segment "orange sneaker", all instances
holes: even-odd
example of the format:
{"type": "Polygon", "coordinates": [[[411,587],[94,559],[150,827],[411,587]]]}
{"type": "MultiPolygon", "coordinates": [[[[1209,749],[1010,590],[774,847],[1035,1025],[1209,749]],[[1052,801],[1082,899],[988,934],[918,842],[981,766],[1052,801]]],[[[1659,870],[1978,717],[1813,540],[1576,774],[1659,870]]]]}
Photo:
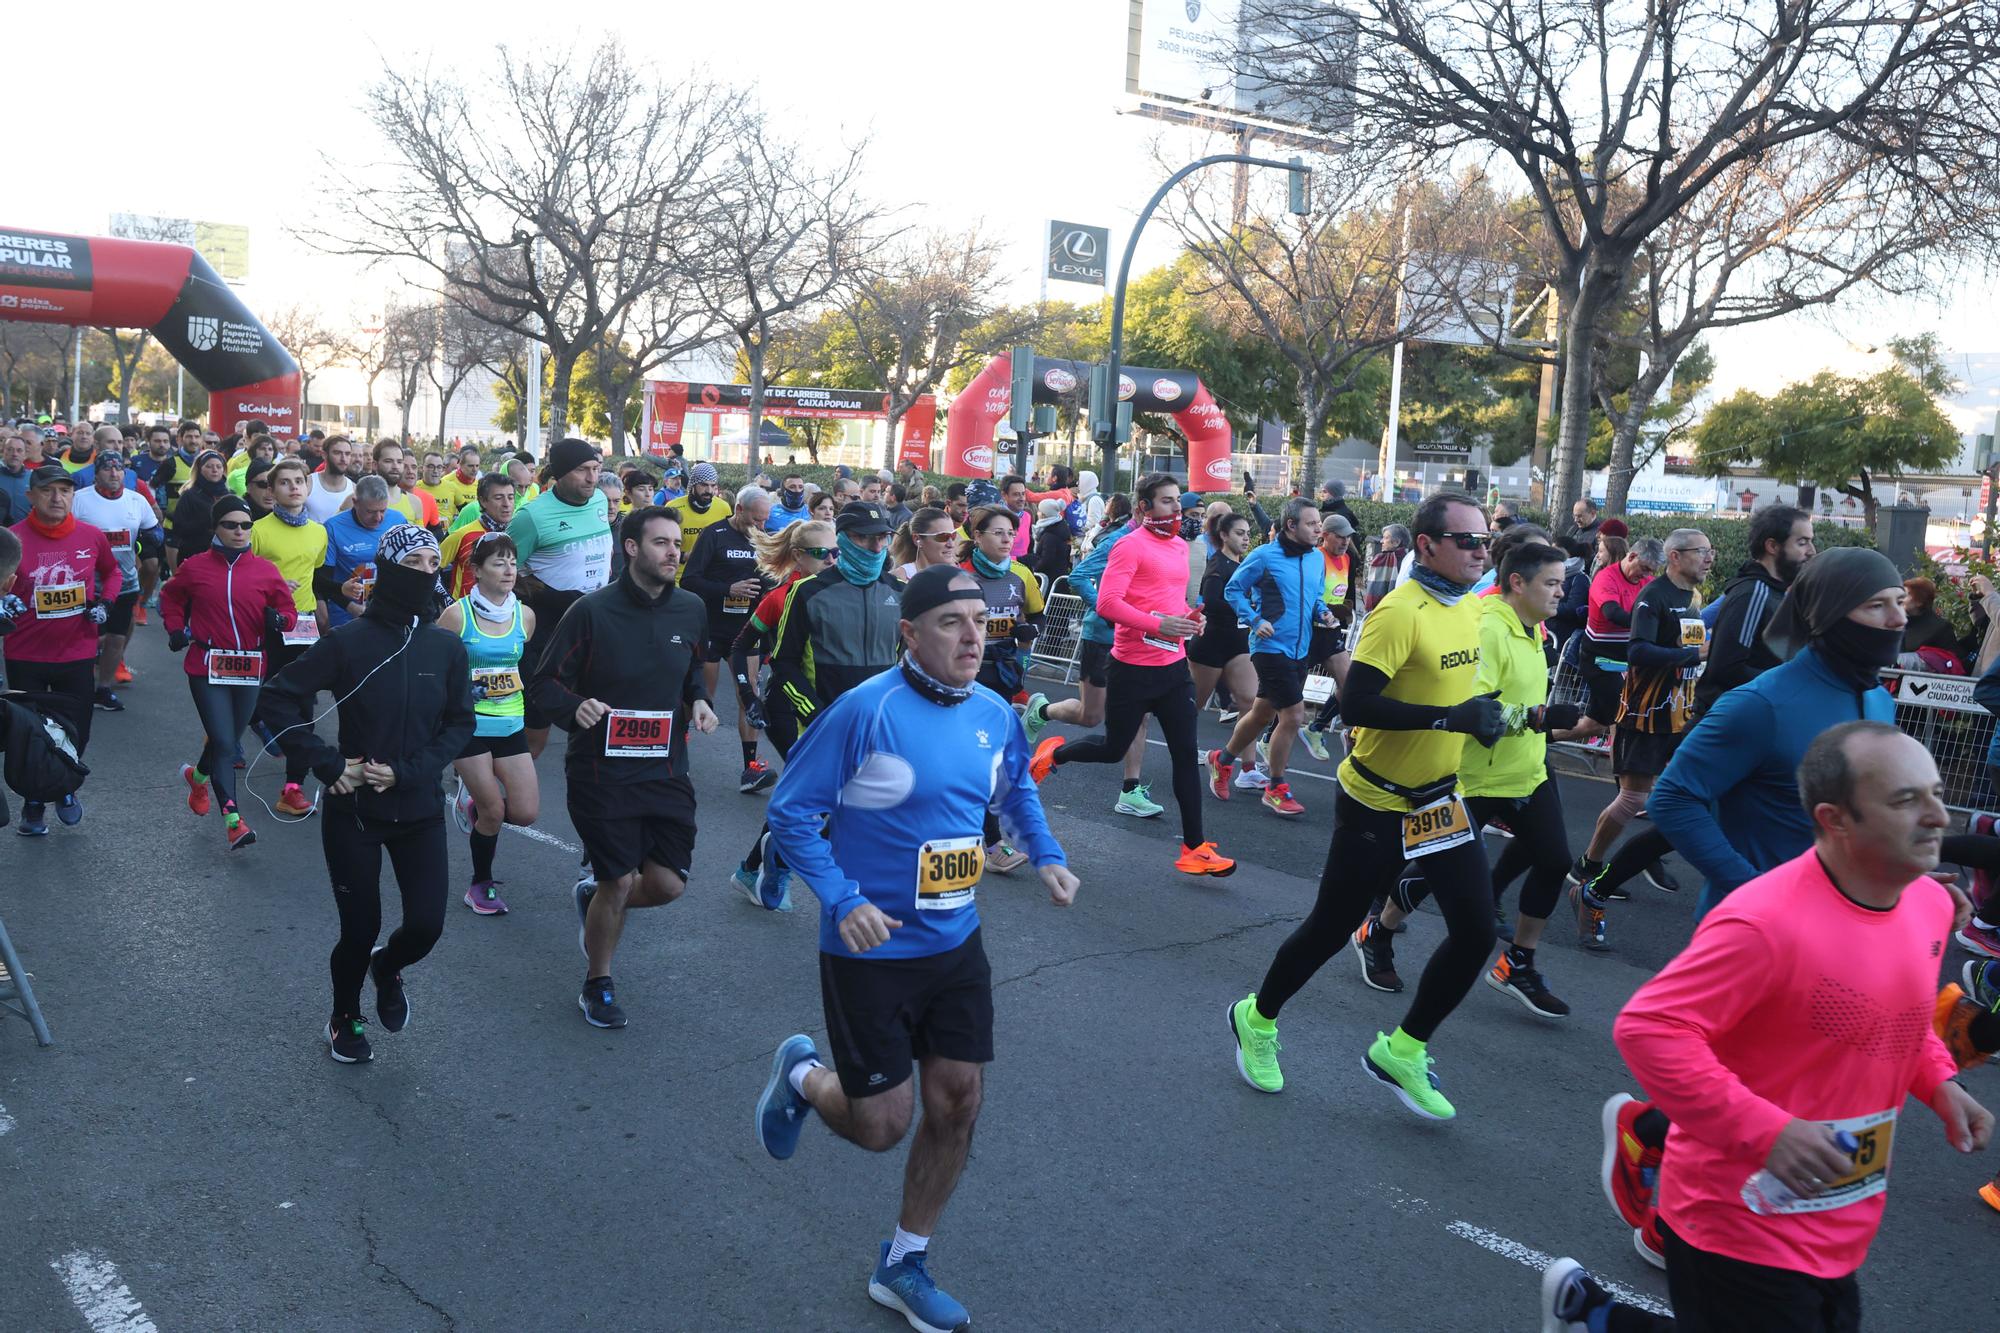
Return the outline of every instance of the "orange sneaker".
{"type": "Polygon", "coordinates": [[[284,786],[275,808],[278,813],[294,817],[308,817],[313,811],[313,804],[304,794],[300,785],[289,783],[284,786]]]}
{"type": "Polygon", "coordinates": [[[1207,752],[1203,759],[1209,775],[1209,785],[1212,793],[1218,800],[1229,801],[1230,784],[1234,769],[1234,764],[1226,758],[1221,750],[1215,749],[1207,752]]]}
{"type": "Polygon", "coordinates": [[[1620,1092],[1607,1100],[1601,1111],[1604,1148],[1601,1167],[1601,1181],[1606,1197],[1627,1224],[1641,1231],[1655,1211],[1655,1196],[1663,1150],[1645,1145],[1636,1134],[1636,1122],[1652,1105],[1620,1092]]]}
{"type": "Polygon", "coordinates": [[[1978,1193],[1980,1198],[1995,1210],[2000,1210],[2000,1178],[1981,1187],[1978,1193]]]}
{"type": "Polygon", "coordinates": [[[1261,800],[1264,807],[1281,816],[1296,817],[1305,814],[1305,807],[1293,797],[1288,783],[1278,783],[1268,786],[1261,800]]]}
{"type": "Polygon", "coordinates": [[[121,660],[116,667],[114,679],[114,684],[125,685],[133,683],[135,678],[125,663],[121,660]]]}
{"type": "Polygon", "coordinates": [[[234,825],[226,825],[226,834],[229,851],[234,851],[256,843],[256,836],[248,824],[238,816],[234,825]]]}
{"type": "Polygon", "coordinates": [[[1236,862],[1217,853],[1213,841],[1206,841],[1196,847],[1190,848],[1184,845],[1175,863],[1175,870],[1188,874],[1224,877],[1234,873],[1236,862]]]}
{"type": "Polygon", "coordinates": [[[146,626],[148,623],[147,608],[142,600],[134,609],[133,616],[133,625],[138,626],[146,626]]]}
{"type": "Polygon", "coordinates": [[[197,779],[196,770],[192,765],[183,764],[180,772],[189,789],[187,803],[190,810],[198,816],[205,816],[210,812],[211,806],[210,792],[206,783],[197,779]]]}
{"type": "Polygon", "coordinates": [[[1983,1064],[1988,1058],[1988,1053],[1980,1051],[1973,1042],[1969,1031],[1972,1021],[1986,1011],[1966,997],[1958,983],[1949,983],[1938,994],[1934,1008],[1933,1027],[1961,1071],[1983,1064]]]}
{"type": "Polygon", "coordinates": [[[1039,785],[1048,777],[1055,767],[1055,752],[1063,743],[1063,738],[1058,736],[1044,738],[1035,749],[1031,762],[1030,771],[1033,781],[1039,785]]]}

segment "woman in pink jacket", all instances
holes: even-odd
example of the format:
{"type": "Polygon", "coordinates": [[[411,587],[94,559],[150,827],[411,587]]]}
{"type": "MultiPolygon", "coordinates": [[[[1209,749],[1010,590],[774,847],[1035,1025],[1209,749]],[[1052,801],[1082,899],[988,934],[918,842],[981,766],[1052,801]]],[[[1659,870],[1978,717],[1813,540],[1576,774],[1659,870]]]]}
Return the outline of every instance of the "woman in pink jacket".
{"type": "Polygon", "coordinates": [[[250,552],[252,516],[247,501],[231,495],[214,502],[214,533],[210,548],[182,560],[161,593],[162,619],[173,651],[186,650],[184,666],[206,740],[197,763],[181,767],[190,810],[200,817],[211,810],[210,784],[220,800],[228,847],[233,850],[253,844],[256,836],[238,812],[233,769],[238,742],[253,715],[265,673],[263,646],[266,629],[282,632],[294,627],[295,597],[276,564],[250,552]]]}

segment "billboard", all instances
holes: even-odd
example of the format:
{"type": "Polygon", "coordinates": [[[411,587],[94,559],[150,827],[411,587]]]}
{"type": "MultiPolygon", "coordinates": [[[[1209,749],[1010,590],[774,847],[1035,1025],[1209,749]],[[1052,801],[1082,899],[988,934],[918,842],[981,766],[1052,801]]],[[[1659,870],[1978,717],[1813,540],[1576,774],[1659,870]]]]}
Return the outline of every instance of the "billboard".
{"type": "Polygon", "coordinates": [[[1103,287],[1106,283],[1109,243],[1109,229],[1055,220],[1048,223],[1045,274],[1047,278],[1103,287]]]}
{"type": "Polygon", "coordinates": [[[232,284],[246,283],[249,277],[249,234],[247,226],[131,213],[113,213],[110,218],[110,234],[116,238],[159,242],[184,246],[199,251],[222,281],[232,284]]]}
{"type": "Polygon", "coordinates": [[[1352,124],[1351,98],[1342,90],[1354,67],[1358,31],[1352,17],[1332,7],[1275,6],[1271,0],[1130,0],[1125,90],[1130,94],[1189,106],[1221,115],[1327,132],[1343,130],[1352,124]],[[1295,84],[1311,84],[1313,95],[1302,96],[1295,84]],[[1300,27],[1310,14],[1310,30],[1300,27]]]}

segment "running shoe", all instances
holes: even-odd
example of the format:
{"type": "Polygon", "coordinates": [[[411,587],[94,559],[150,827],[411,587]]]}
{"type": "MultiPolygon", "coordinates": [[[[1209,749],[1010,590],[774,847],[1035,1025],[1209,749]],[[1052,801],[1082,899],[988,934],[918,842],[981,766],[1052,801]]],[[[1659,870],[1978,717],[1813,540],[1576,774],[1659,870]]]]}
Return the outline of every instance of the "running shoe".
{"type": "Polygon", "coordinates": [[[1255,752],[1258,758],[1258,767],[1268,771],[1269,765],[1269,752],[1270,748],[1268,739],[1260,737],[1254,744],[1255,752]]]}
{"type": "Polygon", "coordinates": [[[1218,724],[1227,724],[1232,723],[1238,719],[1241,711],[1233,707],[1218,710],[1217,715],[1218,724]]]}
{"type": "Polygon", "coordinates": [[[1382,927],[1379,917],[1369,915],[1352,934],[1351,943],[1360,962],[1364,982],[1372,988],[1387,993],[1400,993],[1404,988],[1404,983],[1396,971],[1393,952],[1393,932],[1382,927]]]}
{"type": "Polygon", "coordinates": [[[1634,1250],[1647,1262],[1663,1272],[1667,1267],[1663,1241],[1658,1228],[1658,1212],[1656,1208],[1649,1212],[1643,1225],[1633,1228],[1634,1250]]]}
{"type": "Polygon", "coordinates": [[[1497,819],[1488,819],[1482,827],[1482,833],[1509,840],[1514,838],[1515,834],[1510,824],[1503,820],[1497,819]]]}
{"type": "Polygon", "coordinates": [[[1455,1108],[1441,1093],[1437,1078],[1432,1069],[1434,1062],[1426,1052],[1406,1059],[1393,1054],[1387,1034],[1379,1033],[1364,1056],[1364,1067],[1370,1075],[1389,1087],[1406,1107],[1422,1117],[1433,1120],[1449,1120],[1455,1116],[1455,1108]]]}
{"type": "Polygon", "coordinates": [[[1497,991],[1513,996],[1534,1014],[1548,1018],[1561,1018],[1572,1012],[1567,1004],[1549,990],[1538,969],[1530,963],[1518,962],[1512,950],[1504,951],[1486,977],[1487,984],[1497,991]]]}
{"type": "Polygon", "coordinates": [[[45,837],[49,832],[45,821],[45,804],[40,802],[23,802],[21,817],[16,829],[18,837],[45,837]]]}
{"type": "Polygon", "coordinates": [[[926,1251],[912,1251],[892,1266],[888,1261],[891,1242],[883,1241],[879,1261],[870,1281],[867,1293],[875,1302],[901,1314],[917,1333],[956,1333],[970,1326],[969,1314],[962,1305],[940,1289],[926,1270],[926,1251]]]}
{"type": "Polygon", "coordinates": [[[228,851],[240,850],[254,844],[257,840],[254,832],[239,814],[231,814],[230,821],[224,824],[228,851]]]}
{"type": "Polygon", "coordinates": [[[1970,1029],[1972,1022],[1987,1011],[1967,997],[1958,984],[1951,983],[1944,986],[1937,995],[1934,1007],[1933,1028],[1946,1047],[1961,1072],[1985,1063],[1989,1053],[1980,1050],[1971,1037],[1970,1029]]]}
{"type": "Polygon", "coordinates": [[[761,861],[757,876],[757,887],[761,904],[773,905],[773,911],[788,912],[792,910],[791,884],[793,876],[781,866],[770,845],[770,836],[768,831],[761,836],[761,861]]]}
{"type": "Polygon", "coordinates": [[[1226,758],[1220,749],[1209,750],[1204,759],[1209,775],[1209,786],[1212,793],[1218,800],[1229,801],[1230,780],[1234,771],[1234,764],[1226,758]]]}
{"type": "Polygon", "coordinates": [[[84,814],[84,808],[74,792],[63,796],[56,808],[57,819],[66,827],[74,827],[82,821],[84,814]]]}
{"type": "Polygon", "coordinates": [[[1206,841],[1193,848],[1183,845],[1173,867],[1181,873],[1219,877],[1226,877],[1234,873],[1236,862],[1217,853],[1214,841],[1206,841]]]}
{"type": "Polygon", "coordinates": [[[122,659],[117,665],[114,672],[114,684],[127,685],[135,682],[135,675],[122,659]]]}
{"type": "Polygon", "coordinates": [[[1612,746],[1609,736],[1600,734],[1586,739],[1583,743],[1585,748],[1607,754],[1611,752],[1612,746]]]}
{"type": "Polygon", "coordinates": [[[1977,918],[1955,934],[1955,939],[1961,946],[1974,953],[1991,958],[2000,958],[2000,931],[1991,926],[1981,924],[1977,918]]]}
{"type": "Polygon", "coordinates": [[[777,773],[760,759],[752,759],[744,768],[739,778],[739,792],[746,794],[755,794],[769,790],[777,781],[777,773]]]}
{"type": "Polygon", "coordinates": [[[385,1032],[398,1033],[406,1028],[410,1015],[410,1006],[400,972],[385,974],[380,965],[380,957],[386,946],[378,945],[371,951],[369,971],[376,988],[378,1018],[385,1032]]]}
{"type": "Polygon", "coordinates": [[[585,868],[573,886],[573,898],[579,917],[579,947],[587,959],[586,931],[590,905],[597,888],[597,884],[589,869],[585,868]]]}
{"type": "Polygon", "coordinates": [[[198,780],[196,776],[197,771],[192,765],[182,764],[180,773],[189,790],[187,801],[188,807],[196,816],[206,816],[212,808],[209,788],[205,781],[198,780]]]}
{"type": "Polygon", "coordinates": [[[796,1034],[783,1041],[774,1055],[772,1073],[757,1101],[754,1120],[756,1136],[760,1145],[776,1160],[788,1160],[795,1152],[805,1121],[812,1111],[812,1104],[794,1089],[789,1076],[793,1068],[808,1060],[817,1060],[818,1054],[811,1039],[803,1034],[796,1034]]]}
{"type": "Polygon", "coordinates": [[[339,1063],[357,1063],[369,1061],[372,1057],[372,1049],[365,1033],[365,1020],[355,1015],[334,1015],[329,1021],[325,1033],[331,1057],[339,1063]]]}
{"type": "Polygon", "coordinates": [[[1114,803],[1114,812],[1140,818],[1153,818],[1163,813],[1164,807],[1150,799],[1149,785],[1143,783],[1130,790],[1122,791],[1114,803]]]}
{"type": "Polygon", "coordinates": [[[497,889],[501,881],[474,881],[463,894],[463,902],[478,915],[498,915],[507,913],[508,907],[498,894],[497,889]]]}
{"type": "Polygon", "coordinates": [[[579,1006],[587,1022],[594,1027],[606,1029],[621,1029],[627,1025],[626,1015],[615,999],[615,987],[610,977],[586,981],[579,995],[579,1006]]]}
{"type": "Polygon", "coordinates": [[[276,738],[276,734],[263,720],[255,720],[252,724],[252,729],[262,742],[266,756],[274,758],[283,758],[283,752],[276,738]]]}
{"type": "Polygon", "coordinates": [[[1576,1260],[1565,1257],[1553,1260],[1542,1274],[1541,1298],[1541,1333],[1589,1333],[1591,1315],[1611,1305],[1614,1299],[1576,1260]]]}
{"type": "Polygon", "coordinates": [[[1305,814],[1305,807],[1292,796],[1289,784],[1280,782],[1267,787],[1260,803],[1267,809],[1278,815],[1289,818],[1294,818],[1305,814]]]}
{"type": "Polygon", "coordinates": [[[1652,1106],[1621,1092],[1605,1101],[1600,1116],[1603,1142],[1600,1173],[1602,1187],[1608,1201],[1628,1226],[1642,1227],[1655,1210],[1655,1194],[1663,1149],[1644,1144],[1636,1133],[1636,1123],[1652,1106]]]}
{"type": "Polygon", "coordinates": [[[740,867],[730,875],[731,884],[751,903],[763,910],[776,910],[765,899],[759,888],[760,874],[740,867]]]}
{"type": "Polygon", "coordinates": [[[1306,748],[1315,760],[1323,763],[1328,761],[1329,753],[1324,732],[1309,725],[1301,731],[1300,736],[1306,748]]]}
{"type": "Polygon", "coordinates": [[[115,692],[108,687],[96,687],[94,698],[94,705],[98,710],[114,713],[124,711],[125,707],[115,692]]]}
{"type": "Polygon", "coordinates": [[[1568,899],[1576,920],[1579,946],[1590,951],[1607,951],[1609,947],[1606,938],[1606,919],[1603,905],[1581,884],[1572,883],[1568,891],[1568,899]]]}
{"type": "Polygon", "coordinates": [[[282,789],[275,809],[279,814],[300,818],[309,816],[313,813],[314,805],[305,795],[299,783],[286,783],[282,789]]]}
{"type": "Polygon", "coordinates": [[[1260,1092],[1277,1093],[1283,1090],[1283,1077],[1276,1054],[1281,1048],[1274,1023],[1258,1026],[1254,1008],[1255,992],[1230,1006],[1229,1017],[1236,1048],[1236,1064],[1240,1074],[1247,1083],[1260,1092]]]}
{"type": "Polygon", "coordinates": [[[1043,739],[1035,749],[1031,761],[1030,770],[1031,778],[1038,785],[1046,780],[1056,766],[1055,753],[1064,741],[1061,737],[1052,736],[1043,739]]]}
{"type": "Polygon", "coordinates": [[[461,776],[456,781],[455,791],[451,803],[454,820],[460,833],[469,835],[473,830],[476,812],[475,802],[461,776]]]}
{"type": "Polygon", "coordinates": [[[2000,1012],[2000,962],[1989,960],[1972,960],[1965,963],[1961,974],[1964,993],[1975,1004],[1988,1011],[2000,1012]]]}
{"type": "Polygon", "coordinates": [[[1268,779],[1265,774],[1255,767],[1247,764],[1239,767],[1232,784],[1237,789],[1261,791],[1267,789],[1268,779]]]}
{"type": "Polygon", "coordinates": [[[1045,693],[1038,692],[1031,695],[1021,715],[1025,734],[1031,750],[1037,745],[1043,732],[1048,725],[1047,710],[1049,700],[1045,693]]]}
{"type": "Polygon", "coordinates": [[[2000,1212],[2000,1178],[1981,1187],[1978,1192],[1978,1196],[1991,1207],[2000,1212]]]}
{"type": "Polygon", "coordinates": [[[1006,844],[994,844],[985,849],[986,868],[996,873],[1005,875],[1028,863],[1030,857],[1006,844]]]}
{"type": "Polygon", "coordinates": [[[143,601],[134,608],[132,623],[136,626],[147,626],[148,622],[148,607],[143,601]]]}
{"type": "Polygon", "coordinates": [[[1613,885],[1605,882],[1605,877],[1601,877],[1592,891],[1594,896],[1602,903],[1631,901],[1631,894],[1623,884],[1613,885]]]}
{"type": "Polygon", "coordinates": [[[1682,887],[1676,876],[1670,871],[1663,861],[1656,861],[1647,867],[1643,873],[1648,882],[1661,891],[1672,893],[1679,893],[1682,887]]]}

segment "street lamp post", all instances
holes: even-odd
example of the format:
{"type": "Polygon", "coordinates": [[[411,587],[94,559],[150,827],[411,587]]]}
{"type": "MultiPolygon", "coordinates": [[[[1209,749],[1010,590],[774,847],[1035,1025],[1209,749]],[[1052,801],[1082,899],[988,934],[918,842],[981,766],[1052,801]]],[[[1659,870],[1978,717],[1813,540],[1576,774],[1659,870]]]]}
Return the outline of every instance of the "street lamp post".
{"type": "Polygon", "coordinates": [[[1141,210],[1132,228],[1121,261],[1114,293],[1107,369],[1105,416],[1093,424],[1094,432],[1103,436],[1098,440],[1103,452],[1102,469],[1107,485],[1114,485],[1117,474],[1117,424],[1123,344],[1123,319],[1127,286],[1139,237],[1154,211],[1176,184],[1200,168],[1227,163],[1270,167],[1294,174],[1291,211],[1302,214],[1307,211],[1303,183],[1311,174],[1300,158],[1282,161],[1237,153],[1206,156],[1182,167],[1168,177],[1141,210]]]}

